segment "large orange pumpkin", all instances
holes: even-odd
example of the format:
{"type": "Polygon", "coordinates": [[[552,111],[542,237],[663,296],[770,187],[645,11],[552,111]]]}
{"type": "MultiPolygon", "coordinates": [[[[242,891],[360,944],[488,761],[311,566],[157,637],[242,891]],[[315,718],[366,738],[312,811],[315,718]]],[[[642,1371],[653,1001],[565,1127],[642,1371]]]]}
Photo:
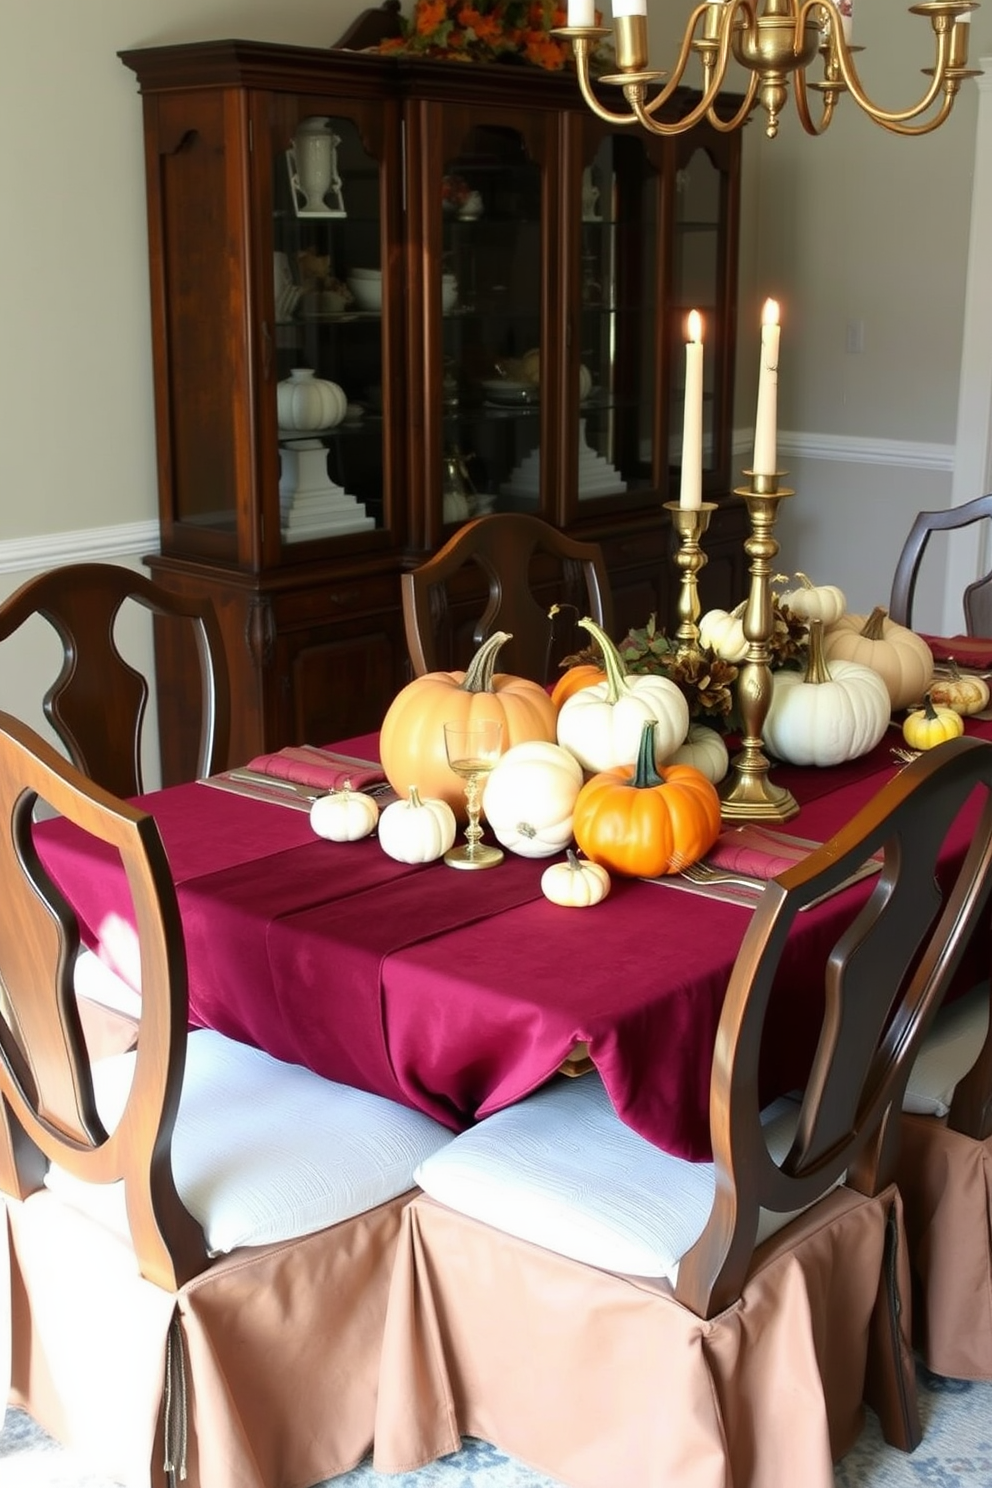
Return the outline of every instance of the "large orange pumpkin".
{"type": "Polygon", "coordinates": [[[463,781],[449,768],[445,751],[443,724],[495,718],[502,723],[502,750],[529,740],[556,741],[556,710],[546,690],[538,683],[510,674],[493,673],[498,650],[511,638],[508,632],[496,632],[481,645],[466,671],[432,672],[415,679],[400,691],[388,709],[380,732],[380,759],[389,784],[405,799],[414,785],[422,797],[446,800],[461,821],[466,817],[463,781]]]}
{"type": "Polygon", "coordinates": [[[651,878],[675,873],[704,856],[721,831],[721,802],[714,786],[695,766],[670,765],[657,769],[654,763],[654,724],[644,726],[639,754],[632,777],[630,767],[619,767],[597,774],[582,787],[575,804],[572,827],[576,843],[589,859],[618,874],[651,878]]]}

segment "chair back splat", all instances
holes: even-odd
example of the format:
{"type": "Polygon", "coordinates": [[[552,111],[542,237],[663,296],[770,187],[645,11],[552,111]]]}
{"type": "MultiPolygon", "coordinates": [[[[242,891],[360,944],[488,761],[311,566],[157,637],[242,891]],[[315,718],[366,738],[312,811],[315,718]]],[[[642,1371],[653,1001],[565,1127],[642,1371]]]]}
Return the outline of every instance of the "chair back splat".
{"type": "Polygon", "coordinates": [[[519,513],[493,513],[468,522],[427,562],[402,576],[403,611],[407,642],[414,677],[436,670],[464,669],[480,644],[497,629],[512,636],[500,652],[499,669],[543,683],[553,681],[562,656],[589,643],[587,634],[574,626],[574,620],[587,614],[610,633],[613,622],[611,594],[604,558],[598,544],[575,540],[536,516],[519,513]],[[554,602],[564,608],[554,627],[547,614],[554,602]]]}
{"type": "MultiPolygon", "coordinates": [[[[953,531],[985,519],[992,519],[992,492],[955,507],[939,511],[923,511],[918,514],[903,547],[896,569],[890,598],[889,615],[893,621],[911,628],[915,591],[923,558],[932,533],[953,531]]],[[[992,636],[992,570],[966,587],[963,598],[966,633],[971,636],[992,636]]]]}
{"type": "Polygon", "coordinates": [[[122,657],[114,637],[121,607],[130,600],[150,612],[157,622],[174,626],[178,645],[185,643],[198,663],[200,684],[200,735],[194,773],[205,775],[227,767],[230,724],[229,680],[221,631],[211,603],[203,604],[173,592],[124,566],[109,563],[84,563],[64,565],[30,579],[0,605],[0,643],[35,615],[43,617],[56,632],[63,647],[63,666],[43,697],[43,712],[75,765],[115,795],[129,798],[143,789],[141,763],[142,726],[150,688],[145,677],[122,657]]]}
{"type": "Polygon", "coordinates": [[[992,876],[992,744],[962,738],[924,754],[896,776],[831,842],[769,884],[748,927],[729,985],[721,1021],[711,1094],[711,1132],[719,1179],[712,1215],[698,1243],[681,1259],[679,1297],[702,1316],[711,1316],[738,1296],[751,1256],[760,1210],[789,1212],[812,1202],[846,1172],[848,1185],[870,1195],[892,1179],[898,1154],[899,1116],[915,1056],[976,930],[987,921],[992,876]],[[756,1106],[757,1059],[772,987],[795,915],[876,853],[884,859],[870,899],[835,942],[825,970],[823,1026],[804,1092],[793,1146],[781,1169],[769,1158],[756,1106]],[[985,788],[982,816],[953,884],[941,883],[937,863],[952,823],[976,786],[985,788]]]}

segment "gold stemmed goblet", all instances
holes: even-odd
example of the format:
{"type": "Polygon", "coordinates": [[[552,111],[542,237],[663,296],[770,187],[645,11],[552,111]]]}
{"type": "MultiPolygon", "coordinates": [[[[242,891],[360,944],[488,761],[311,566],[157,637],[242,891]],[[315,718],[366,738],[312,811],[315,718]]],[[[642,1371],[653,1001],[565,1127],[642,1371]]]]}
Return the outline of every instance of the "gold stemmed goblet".
{"type": "Polygon", "coordinates": [[[504,855],[501,849],[481,842],[483,833],[479,821],[481,805],[481,779],[491,771],[500,755],[502,726],[499,720],[484,719],[465,723],[444,723],[445,748],[450,768],[464,780],[468,819],[464,843],[454,846],[445,853],[444,860],[449,866],[471,869],[492,867],[501,862],[504,855]]]}

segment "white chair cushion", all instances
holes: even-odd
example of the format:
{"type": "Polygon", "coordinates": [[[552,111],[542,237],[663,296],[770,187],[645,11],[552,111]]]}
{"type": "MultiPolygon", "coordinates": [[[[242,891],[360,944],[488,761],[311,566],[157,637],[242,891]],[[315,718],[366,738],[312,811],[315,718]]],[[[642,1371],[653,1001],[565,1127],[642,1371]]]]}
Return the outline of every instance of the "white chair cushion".
{"type": "MultiPolygon", "coordinates": [[[[677,1280],[679,1260],[701,1234],[710,1213],[715,1189],[714,1165],[680,1160],[653,1145],[619,1120],[598,1075],[552,1082],[527,1099],[490,1116],[421,1163],[414,1176],[426,1193],[441,1203],[503,1231],[579,1261],[610,1271],[677,1280]]],[[[791,1145],[799,1108],[793,1100],[781,1100],[762,1114],[769,1148],[779,1160],[791,1145]]],[[[794,1215],[762,1215],[758,1242],[786,1224],[794,1215]]]]}
{"type": "Polygon", "coordinates": [[[939,1010],[912,1069],[903,1104],[903,1110],[909,1113],[942,1117],[948,1114],[957,1082],[972,1066],[980,1051],[988,1030],[990,991],[988,984],[980,984],[961,998],[939,1010]]]}
{"type": "MultiPolygon", "coordinates": [[[[414,1167],[452,1139],[452,1133],[430,1117],[385,1098],[336,1083],[207,1029],[189,1035],[185,1075],[172,1146],[173,1171],[180,1198],[202,1226],[211,1255],[301,1237],[365,1212],[414,1187],[414,1167]]],[[[122,1183],[103,1187],[80,1180],[53,1166],[46,1180],[48,1188],[126,1234],[122,1183]]],[[[134,1052],[101,1060],[93,1067],[98,1109],[108,1131],[116,1125],[125,1106],[135,1060],[134,1052]]]]}

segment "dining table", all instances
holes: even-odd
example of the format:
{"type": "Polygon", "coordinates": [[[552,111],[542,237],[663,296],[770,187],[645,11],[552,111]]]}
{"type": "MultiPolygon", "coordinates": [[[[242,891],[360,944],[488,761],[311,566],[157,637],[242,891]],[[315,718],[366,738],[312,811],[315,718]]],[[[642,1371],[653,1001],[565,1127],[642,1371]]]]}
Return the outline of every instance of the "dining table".
{"type": "MultiPolygon", "coordinates": [[[[678,1156],[701,1161],[710,1156],[709,1089],[715,1039],[727,982],[758,896],[714,897],[680,880],[614,877],[608,897],[592,908],[565,908],[544,897],[540,878],[551,859],[507,855],[499,866],[483,872],[454,871],[443,861],[407,865],[386,855],[375,836],[341,844],[316,835],[307,810],[293,809],[278,788],[250,793],[198,780],[134,798],[157,822],[174,879],[185,939],[191,1026],[212,1028],[333,1079],[399,1100],[458,1130],[530,1094],[562,1070],[595,1066],[620,1117],[644,1137],[678,1156]]],[[[801,1084],[819,1033],[823,1007],[823,968],[840,926],[867,897],[875,880],[867,876],[799,914],[790,931],[773,993],[761,1060],[762,1095],[769,1099],[801,1084]]],[[[135,984],[133,915],[125,878],[115,854],[57,817],[34,825],[41,859],[78,916],[83,940],[135,984]]],[[[842,826],[903,766],[892,752],[903,740],[894,726],[870,754],[830,768],[803,768],[772,762],[771,779],[791,792],[800,808],[786,830],[809,842],[823,842],[842,826]]],[[[944,850],[949,860],[964,855],[974,818],[969,805],[952,826],[944,850]]],[[[334,744],[357,759],[378,761],[376,734],[334,744]]],[[[992,719],[971,720],[965,732],[992,740],[992,719]]],[[[987,966],[988,945],[974,947],[975,964],[987,966]]]]}

